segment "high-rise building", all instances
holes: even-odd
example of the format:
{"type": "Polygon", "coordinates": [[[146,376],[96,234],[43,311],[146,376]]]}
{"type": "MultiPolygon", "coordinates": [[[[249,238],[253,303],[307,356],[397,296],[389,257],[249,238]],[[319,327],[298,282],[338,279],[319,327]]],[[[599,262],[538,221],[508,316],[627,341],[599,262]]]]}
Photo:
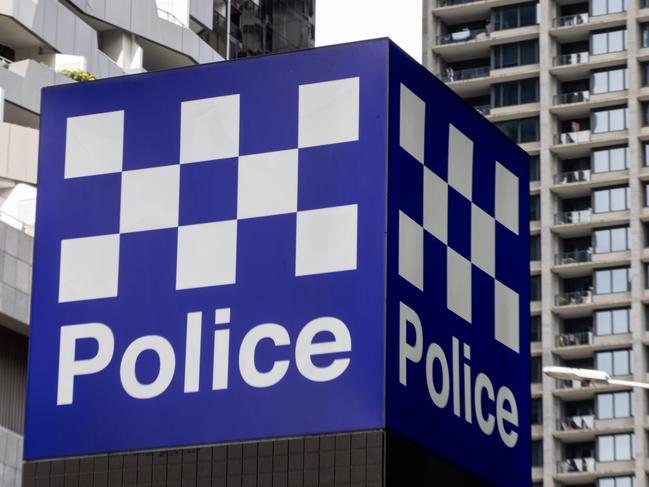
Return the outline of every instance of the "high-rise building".
{"type": "Polygon", "coordinates": [[[642,0],[549,0],[526,2],[511,0],[424,0],[424,64],[530,154],[531,311],[533,486],[640,487],[647,486],[647,391],[555,380],[542,375],[542,366],[555,365],[606,370],[613,376],[646,382],[648,377],[647,355],[649,315],[649,67],[649,2],[642,0]]]}
{"type": "Polygon", "coordinates": [[[91,78],[102,78],[223,60],[226,56],[225,41],[229,32],[231,41],[231,58],[311,47],[314,39],[314,0],[231,1],[231,15],[226,15],[225,0],[29,0],[0,0],[0,487],[17,487],[21,485],[22,445],[29,323],[38,149],[40,94],[43,87],[91,78]],[[230,29],[226,29],[226,18],[231,18],[230,29]]]}

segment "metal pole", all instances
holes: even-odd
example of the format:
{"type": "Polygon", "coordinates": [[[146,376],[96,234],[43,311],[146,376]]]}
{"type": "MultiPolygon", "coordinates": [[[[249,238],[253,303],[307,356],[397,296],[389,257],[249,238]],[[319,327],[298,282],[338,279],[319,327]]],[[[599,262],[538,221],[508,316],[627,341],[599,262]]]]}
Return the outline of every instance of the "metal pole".
{"type": "Polygon", "coordinates": [[[226,25],[226,60],[230,60],[230,46],[231,24],[231,0],[227,0],[226,25]]]}

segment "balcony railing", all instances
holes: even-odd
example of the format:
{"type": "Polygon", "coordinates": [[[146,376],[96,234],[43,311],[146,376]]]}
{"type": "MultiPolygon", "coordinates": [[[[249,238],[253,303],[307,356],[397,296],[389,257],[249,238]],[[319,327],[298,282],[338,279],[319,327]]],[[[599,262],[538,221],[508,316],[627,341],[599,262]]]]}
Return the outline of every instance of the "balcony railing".
{"type": "Polygon", "coordinates": [[[481,114],[485,116],[489,115],[490,113],[491,106],[488,104],[484,105],[476,106],[473,108],[481,114]]]}
{"type": "Polygon", "coordinates": [[[555,95],[554,100],[554,104],[569,104],[582,102],[589,101],[590,97],[590,93],[587,89],[583,91],[578,91],[574,92],[562,93],[555,95]]]}
{"type": "Polygon", "coordinates": [[[586,430],[592,430],[594,427],[594,415],[581,415],[579,416],[575,416],[562,418],[557,421],[557,429],[561,431],[586,430]]]}
{"type": "Polygon", "coordinates": [[[563,460],[558,462],[557,467],[558,473],[586,473],[595,471],[595,459],[591,457],[585,458],[574,458],[563,460]]]}
{"type": "Polygon", "coordinates": [[[591,137],[591,130],[580,130],[582,131],[566,132],[555,135],[554,144],[567,144],[585,142],[589,142],[591,137]]]}
{"type": "Polygon", "coordinates": [[[584,250],[579,250],[556,253],[555,258],[555,264],[558,265],[574,264],[577,263],[590,262],[592,259],[592,249],[582,249],[584,250]]]}
{"type": "Polygon", "coordinates": [[[0,68],[8,68],[12,61],[8,59],[1,56],[0,57],[0,68]]]}
{"type": "Polygon", "coordinates": [[[589,54],[588,50],[583,52],[573,53],[560,55],[554,57],[554,66],[565,65],[571,65],[580,64],[588,62],[589,58],[589,54]]]}
{"type": "Polygon", "coordinates": [[[584,24],[588,22],[589,17],[588,13],[578,13],[578,14],[562,16],[558,17],[553,20],[553,27],[562,27],[579,25],[584,24]]]}
{"type": "Polygon", "coordinates": [[[593,299],[593,295],[592,290],[588,289],[589,290],[585,290],[570,292],[560,293],[555,296],[555,304],[558,306],[585,304],[592,303],[593,299]]]}
{"type": "Polygon", "coordinates": [[[456,69],[448,68],[445,72],[441,73],[439,77],[445,82],[449,82],[467,80],[477,78],[485,77],[489,76],[490,72],[490,68],[487,66],[481,67],[462,69],[456,69]]]}
{"type": "MultiPolygon", "coordinates": [[[[556,382],[556,387],[559,389],[580,389],[585,387],[589,387],[593,384],[590,382],[584,382],[579,380],[575,380],[557,379],[556,382]]],[[[587,368],[592,368],[591,366],[587,368]]]]}
{"type": "Polygon", "coordinates": [[[556,346],[559,347],[576,346],[585,345],[589,345],[593,343],[593,331],[584,331],[586,332],[566,333],[560,334],[556,336],[556,346]]]}
{"type": "Polygon", "coordinates": [[[472,3],[479,0],[438,0],[437,5],[437,7],[442,7],[458,5],[469,3],[472,3]]]}
{"type": "Polygon", "coordinates": [[[648,8],[649,6],[649,0],[640,0],[640,8],[648,8]]]}
{"type": "Polygon", "coordinates": [[[583,210],[577,210],[560,212],[555,215],[555,224],[568,224],[581,223],[590,222],[592,214],[592,209],[585,209],[583,210]]]}
{"type": "Polygon", "coordinates": [[[468,29],[455,32],[438,36],[437,43],[440,44],[446,44],[464,42],[472,40],[485,39],[489,38],[489,31],[485,28],[484,28],[470,30],[468,29]]]}
{"type": "Polygon", "coordinates": [[[185,27],[185,24],[172,13],[164,9],[158,7],[157,9],[158,17],[182,27],[185,27]]]}
{"type": "Polygon", "coordinates": [[[585,169],[583,170],[567,171],[559,173],[555,175],[555,184],[566,184],[578,182],[590,181],[591,177],[591,169],[585,169]]]}

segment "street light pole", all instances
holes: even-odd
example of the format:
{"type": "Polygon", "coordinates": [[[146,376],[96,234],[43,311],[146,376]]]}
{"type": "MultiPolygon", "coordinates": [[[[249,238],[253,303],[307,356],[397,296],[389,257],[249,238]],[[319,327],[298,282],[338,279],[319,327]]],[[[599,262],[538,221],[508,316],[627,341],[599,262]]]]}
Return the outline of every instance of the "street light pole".
{"type": "Polygon", "coordinates": [[[563,380],[576,380],[584,382],[588,382],[629,387],[633,387],[645,389],[649,389],[649,383],[621,380],[611,378],[607,372],[598,370],[553,366],[548,366],[543,368],[543,372],[550,377],[563,380]]]}

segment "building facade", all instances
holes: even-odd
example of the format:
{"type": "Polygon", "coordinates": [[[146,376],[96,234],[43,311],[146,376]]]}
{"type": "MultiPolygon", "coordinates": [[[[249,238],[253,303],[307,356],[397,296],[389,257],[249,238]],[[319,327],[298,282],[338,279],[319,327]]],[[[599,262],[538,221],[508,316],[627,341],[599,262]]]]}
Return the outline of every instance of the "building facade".
{"type": "Polygon", "coordinates": [[[232,47],[231,58],[313,46],[314,0],[232,2],[231,15],[226,15],[226,0],[39,0],[0,0],[0,487],[16,487],[22,484],[22,442],[26,380],[35,202],[37,191],[37,175],[40,93],[44,87],[86,79],[109,77],[218,61],[226,59],[225,39],[229,33],[232,47]],[[228,22],[218,16],[231,19],[231,29],[221,29],[228,22]],[[252,12],[235,18],[237,12],[252,12]]]}
{"type": "Polygon", "coordinates": [[[533,452],[533,486],[640,487],[647,486],[648,449],[648,416],[646,391],[561,381],[542,376],[542,367],[550,365],[602,369],[617,377],[647,382],[649,266],[649,3],[643,0],[554,0],[535,2],[508,0],[424,0],[424,64],[530,154],[531,317],[533,452]]]}

